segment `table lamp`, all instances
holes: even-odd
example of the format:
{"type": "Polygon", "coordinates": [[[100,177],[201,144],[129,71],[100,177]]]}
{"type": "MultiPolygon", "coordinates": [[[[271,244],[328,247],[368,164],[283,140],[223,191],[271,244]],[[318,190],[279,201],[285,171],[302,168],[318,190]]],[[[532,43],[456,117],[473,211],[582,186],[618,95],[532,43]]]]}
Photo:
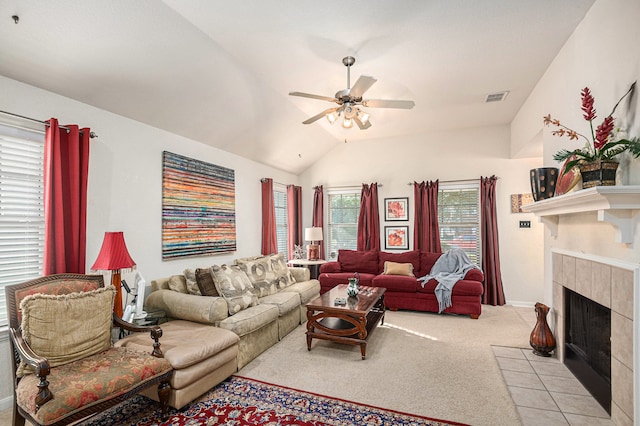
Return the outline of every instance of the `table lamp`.
{"type": "Polygon", "coordinates": [[[319,244],[315,243],[323,240],[322,229],[321,227],[313,227],[311,228],[305,228],[305,240],[310,241],[310,244],[307,245],[307,256],[308,260],[319,260],[319,244]]]}
{"type": "Polygon", "coordinates": [[[95,271],[111,271],[111,285],[115,286],[116,292],[114,303],[114,312],[122,319],[123,313],[121,286],[121,269],[130,270],[135,268],[136,264],[131,258],[126,246],[122,232],[105,232],[103,243],[98,256],[94,264],[91,269],[95,271]]]}

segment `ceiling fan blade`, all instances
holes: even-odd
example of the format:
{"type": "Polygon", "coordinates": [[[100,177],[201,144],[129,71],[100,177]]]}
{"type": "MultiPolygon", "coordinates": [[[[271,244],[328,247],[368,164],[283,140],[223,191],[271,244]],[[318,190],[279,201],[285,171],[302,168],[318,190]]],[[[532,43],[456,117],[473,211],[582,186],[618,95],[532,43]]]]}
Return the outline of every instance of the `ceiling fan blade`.
{"type": "Polygon", "coordinates": [[[338,101],[334,98],[319,95],[311,94],[300,92],[290,92],[289,95],[309,98],[328,101],[331,102],[336,102],[338,101]]]}
{"type": "Polygon", "coordinates": [[[353,86],[350,90],[349,95],[355,98],[361,98],[366,91],[378,80],[374,78],[369,76],[360,76],[353,86]]]}
{"type": "Polygon", "coordinates": [[[362,105],[366,107],[379,108],[389,108],[410,109],[415,106],[415,102],[406,100],[389,100],[371,99],[369,100],[363,100],[362,105]]]}
{"type": "Polygon", "coordinates": [[[304,121],[303,120],[303,124],[310,124],[339,109],[341,107],[338,107],[334,108],[330,108],[304,121]]]}
{"type": "Polygon", "coordinates": [[[363,123],[358,116],[355,116],[353,119],[361,130],[365,130],[371,127],[371,123],[368,119],[366,123],[363,123]]]}

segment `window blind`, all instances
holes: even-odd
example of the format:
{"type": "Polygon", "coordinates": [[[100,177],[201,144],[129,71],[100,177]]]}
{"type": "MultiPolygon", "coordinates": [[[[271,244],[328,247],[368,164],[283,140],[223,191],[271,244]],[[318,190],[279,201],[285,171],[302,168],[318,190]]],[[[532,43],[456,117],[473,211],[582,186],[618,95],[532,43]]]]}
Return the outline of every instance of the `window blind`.
{"type": "Polygon", "coordinates": [[[335,260],[337,257],[339,249],[345,249],[356,250],[357,246],[357,224],[360,208],[360,192],[355,192],[351,193],[328,193],[328,202],[329,208],[327,240],[325,244],[328,251],[328,259],[335,260]]]}
{"type": "Polygon", "coordinates": [[[277,245],[278,253],[284,253],[285,259],[289,259],[288,254],[288,224],[287,201],[287,196],[286,191],[281,191],[274,189],[274,200],[276,223],[277,245]]]}
{"type": "Polygon", "coordinates": [[[0,125],[0,327],[8,324],[4,286],[23,282],[41,276],[42,272],[44,247],[43,159],[44,143],[42,134],[0,125]]]}
{"type": "Polygon", "coordinates": [[[478,184],[457,186],[441,185],[438,194],[438,216],[441,244],[443,252],[455,248],[462,249],[476,265],[480,265],[481,260],[480,229],[479,188],[478,184]]]}

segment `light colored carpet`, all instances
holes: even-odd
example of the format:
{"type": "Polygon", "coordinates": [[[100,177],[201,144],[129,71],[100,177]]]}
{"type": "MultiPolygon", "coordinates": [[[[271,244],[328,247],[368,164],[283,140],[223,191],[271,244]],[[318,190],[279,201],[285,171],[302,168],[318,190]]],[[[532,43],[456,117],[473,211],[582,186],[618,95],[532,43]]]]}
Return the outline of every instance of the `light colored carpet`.
{"type": "MultiPolygon", "coordinates": [[[[483,306],[483,313],[477,321],[468,317],[403,311],[397,312],[387,311],[384,325],[378,327],[368,339],[366,360],[361,360],[360,347],[335,344],[320,340],[313,340],[311,352],[306,349],[306,325],[300,326],[278,343],[243,368],[238,375],[329,396],[399,411],[476,425],[519,425],[520,420],[491,349],[491,345],[527,348],[532,327],[527,315],[521,315],[522,309],[510,306],[483,306]]],[[[531,316],[535,319],[535,312],[531,308],[531,316]]]]}

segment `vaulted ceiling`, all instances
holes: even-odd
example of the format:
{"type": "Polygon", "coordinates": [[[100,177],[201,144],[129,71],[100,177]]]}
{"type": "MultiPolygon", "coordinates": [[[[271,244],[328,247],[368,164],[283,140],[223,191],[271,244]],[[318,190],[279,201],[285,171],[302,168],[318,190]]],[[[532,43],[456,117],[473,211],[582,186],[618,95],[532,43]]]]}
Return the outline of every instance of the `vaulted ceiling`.
{"type": "Polygon", "coordinates": [[[298,174],[341,141],[403,137],[439,130],[508,124],[595,0],[323,0],[241,0],[3,0],[0,4],[0,74],[272,166],[298,174]],[[331,97],[346,86],[346,71],[341,58],[350,55],[357,59],[351,70],[351,84],[361,75],[373,76],[378,80],[367,93],[368,97],[382,99],[411,99],[417,104],[410,110],[368,108],[373,126],[367,130],[347,129],[323,119],[306,126],[301,122],[333,105],[326,101],[288,96],[294,90],[331,97]],[[488,93],[510,91],[504,102],[484,103],[488,93]],[[12,16],[20,16],[15,25],[12,16]]]}

